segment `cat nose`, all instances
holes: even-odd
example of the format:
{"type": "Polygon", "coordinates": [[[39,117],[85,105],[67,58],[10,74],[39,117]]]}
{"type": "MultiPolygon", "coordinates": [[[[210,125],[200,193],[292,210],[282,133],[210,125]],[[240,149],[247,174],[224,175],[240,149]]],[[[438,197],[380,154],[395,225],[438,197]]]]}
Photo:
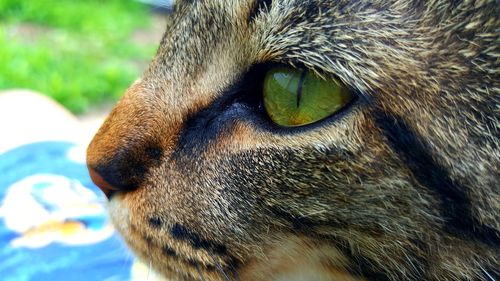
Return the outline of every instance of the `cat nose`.
{"type": "Polygon", "coordinates": [[[110,159],[103,159],[95,163],[87,163],[89,174],[92,180],[104,193],[109,199],[117,192],[124,192],[136,190],[141,184],[147,170],[147,161],[144,161],[135,155],[131,155],[129,151],[124,151],[124,153],[117,153],[110,159]]]}
{"type": "Polygon", "coordinates": [[[135,153],[134,149],[122,149],[124,150],[112,154],[113,156],[109,158],[102,155],[97,161],[87,161],[87,165],[90,176],[92,180],[103,192],[109,199],[117,192],[133,191],[139,187],[146,171],[145,162],[135,153]]]}
{"type": "Polygon", "coordinates": [[[105,195],[108,199],[112,199],[111,198],[119,189],[110,184],[94,169],[89,166],[88,168],[89,174],[91,179],[94,183],[105,195]]]}
{"type": "Polygon", "coordinates": [[[129,145],[122,145],[117,148],[107,148],[108,142],[101,141],[98,137],[89,145],[87,159],[87,165],[90,176],[92,180],[104,193],[110,199],[117,192],[130,192],[136,190],[142,186],[149,170],[161,164],[161,160],[163,155],[163,150],[157,143],[153,142],[129,141],[129,145]]]}

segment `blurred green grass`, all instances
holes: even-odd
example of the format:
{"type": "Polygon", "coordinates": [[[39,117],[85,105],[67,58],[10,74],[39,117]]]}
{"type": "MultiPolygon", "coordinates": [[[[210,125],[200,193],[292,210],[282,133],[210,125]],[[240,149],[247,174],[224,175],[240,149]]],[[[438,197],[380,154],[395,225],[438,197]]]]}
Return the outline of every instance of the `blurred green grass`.
{"type": "Polygon", "coordinates": [[[88,0],[84,1],[66,0],[53,1],[47,0],[0,0],[0,89],[17,88],[30,88],[51,96],[74,113],[84,113],[91,106],[113,101],[122,95],[124,91],[140,74],[144,65],[153,56],[157,46],[152,44],[140,45],[132,39],[132,34],[139,29],[148,28],[151,24],[151,18],[147,7],[133,0],[88,0]]]}

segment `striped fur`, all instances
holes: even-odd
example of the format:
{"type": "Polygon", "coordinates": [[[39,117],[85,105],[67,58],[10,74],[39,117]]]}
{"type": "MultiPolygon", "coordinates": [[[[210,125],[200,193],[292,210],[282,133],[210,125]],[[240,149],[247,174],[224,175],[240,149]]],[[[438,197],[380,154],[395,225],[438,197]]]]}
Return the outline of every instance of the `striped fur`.
{"type": "Polygon", "coordinates": [[[132,249],[158,272],[174,280],[488,280],[499,277],[500,260],[499,111],[500,4],[493,0],[461,1],[428,0],[424,1],[390,0],[386,1],[252,0],[183,0],[178,2],[156,56],[147,71],[126,93],[95,137],[88,150],[88,165],[119,190],[110,200],[110,214],[116,226],[132,249]],[[313,125],[293,129],[281,128],[271,123],[259,106],[262,65],[276,63],[306,68],[327,79],[335,76],[358,93],[356,101],[342,112],[313,125]]]}

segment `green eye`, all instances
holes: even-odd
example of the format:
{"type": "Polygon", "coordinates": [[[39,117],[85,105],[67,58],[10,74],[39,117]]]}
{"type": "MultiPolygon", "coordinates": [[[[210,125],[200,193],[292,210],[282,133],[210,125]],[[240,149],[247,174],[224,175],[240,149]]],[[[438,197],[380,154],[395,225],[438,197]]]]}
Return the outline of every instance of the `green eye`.
{"type": "Polygon", "coordinates": [[[345,85],[338,81],[334,80],[325,80],[306,70],[301,70],[292,68],[278,67],[268,71],[264,80],[263,93],[264,105],[267,112],[272,121],[279,125],[287,127],[292,127],[305,125],[313,123],[328,117],[341,109],[353,99],[353,95],[345,85]]]}

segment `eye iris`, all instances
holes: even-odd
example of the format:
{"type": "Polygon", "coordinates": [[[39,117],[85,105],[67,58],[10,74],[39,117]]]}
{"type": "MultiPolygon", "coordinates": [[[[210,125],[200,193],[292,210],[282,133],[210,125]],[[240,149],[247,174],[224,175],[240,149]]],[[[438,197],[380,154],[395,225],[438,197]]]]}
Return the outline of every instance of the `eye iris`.
{"type": "Polygon", "coordinates": [[[277,124],[282,126],[291,127],[300,126],[310,124],[325,118],[339,110],[352,99],[352,95],[346,87],[339,82],[332,80],[324,80],[308,71],[281,67],[271,69],[266,75],[264,82],[264,104],[267,112],[271,119],[277,124]]]}

